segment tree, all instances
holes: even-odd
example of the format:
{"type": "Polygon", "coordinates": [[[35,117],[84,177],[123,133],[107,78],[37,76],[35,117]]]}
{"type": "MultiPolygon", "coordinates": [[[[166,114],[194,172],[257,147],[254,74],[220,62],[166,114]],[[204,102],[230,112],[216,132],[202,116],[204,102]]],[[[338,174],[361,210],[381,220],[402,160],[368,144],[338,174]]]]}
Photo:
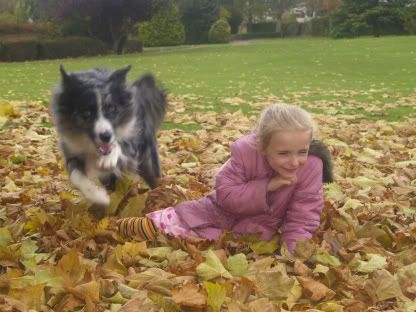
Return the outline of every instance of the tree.
{"type": "MultiPolygon", "coordinates": [[[[64,20],[73,19],[82,21],[87,24],[89,34],[93,37],[100,39],[108,43],[116,53],[121,54],[124,45],[130,33],[137,22],[149,20],[157,10],[157,6],[150,0],[62,0],[57,2],[49,8],[52,15],[59,20],[64,20]]],[[[156,4],[160,5],[161,1],[157,1],[156,4]]]]}
{"type": "Polygon", "coordinates": [[[306,3],[308,10],[312,16],[325,16],[333,12],[334,11],[341,5],[342,1],[340,0],[307,0],[306,3]]]}
{"type": "Polygon", "coordinates": [[[170,46],[183,44],[185,40],[185,34],[184,25],[182,24],[179,11],[175,3],[171,3],[167,8],[160,9],[158,13],[154,15],[150,21],[142,22],[137,25],[138,31],[138,36],[145,46],[170,46]]]}
{"type": "Polygon", "coordinates": [[[243,0],[221,0],[220,2],[221,6],[225,8],[229,13],[227,20],[230,25],[231,29],[231,33],[234,34],[238,33],[240,24],[243,22],[244,18],[245,5],[245,1],[243,0]]]}
{"type": "Polygon", "coordinates": [[[218,20],[219,16],[219,4],[218,0],[183,0],[181,2],[180,9],[182,13],[182,20],[185,27],[186,41],[190,43],[204,43],[208,42],[208,33],[213,23],[218,20]]]}
{"type": "Polygon", "coordinates": [[[284,27],[282,28],[279,26],[282,25],[282,17],[285,12],[294,7],[301,1],[299,0],[267,0],[270,14],[273,16],[276,23],[276,31],[280,31],[283,37],[285,34],[284,27]]]}
{"type": "Polygon", "coordinates": [[[15,6],[15,14],[17,18],[18,21],[22,22],[26,22],[31,19],[33,20],[34,4],[32,0],[17,0],[15,6]]]}

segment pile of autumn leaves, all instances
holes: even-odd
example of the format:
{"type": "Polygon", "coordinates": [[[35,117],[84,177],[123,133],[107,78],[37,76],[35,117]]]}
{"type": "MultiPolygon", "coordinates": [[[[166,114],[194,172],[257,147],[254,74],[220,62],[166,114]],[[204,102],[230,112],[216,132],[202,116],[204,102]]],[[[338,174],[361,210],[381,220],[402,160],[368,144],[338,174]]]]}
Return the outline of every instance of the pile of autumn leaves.
{"type": "MultiPolygon", "coordinates": [[[[311,241],[299,243],[294,256],[283,247],[277,257],[278,237],[269,242],[261,242],[254,236],[235,239],[227,233],[220,241],[183,240],[160,237],[160,241],[153,244],[123,240],[115,233],[113,216],[96,222],[88,213],[88,206],[69,185],[56,146],[54,129],[50,127],[47,109],[36,103],[2,103],[0,141],[0,311],[202,311],[366,311],[416,311],[416,221],[416,130],[413,119],[398,123],[358,121],[352,117],[339,114],[315,116],[323,139],[329,146],[335,161],[336,183],[327,185],[325,191],[325,207],[320,228],[311,241]]],[[[119,183],[108,212],[131,216],[177,204],[181,201],[198,198],[213,189],[213,176],[229,156],[229,144],[253,128],[256,116],[248,117],[239,111],[220,113],[208,111],[187,114],[188,104],[197,100],[172,98],[167,121],[185,124],[197,122],[203,129],[188,133],[178,130],[160,131],[160,151],[165,175],[159,188],[149,191],[141,184],[128,179],[119,183]]],[[[253,106],[257,109],[267,105],[267,101],[253,106]]]]}

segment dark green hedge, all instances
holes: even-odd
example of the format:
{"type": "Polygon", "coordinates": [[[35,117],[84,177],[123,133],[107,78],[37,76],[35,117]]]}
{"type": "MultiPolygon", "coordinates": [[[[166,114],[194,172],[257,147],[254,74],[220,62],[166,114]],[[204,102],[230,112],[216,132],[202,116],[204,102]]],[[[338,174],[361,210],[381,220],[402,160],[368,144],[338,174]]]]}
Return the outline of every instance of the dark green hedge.
{"type": "Polygon", "coordinates": [[[109,51],[109,47],[102,41],[86,37],[68,37],[66,38],[50,40],[45,40],[40,43],[41,49],[40,59],[54,59],[70,57],[89,56],[93,56],[103,54],[107,54],[109,51]]]}
{"type": "Polygon", "coordinates": [[[251,39],[268,38],[276,38],[281,37],[281,34],[276,32],[266,32],[264,33],[248,33],[232,35],[232,40],[247,40],[251,39]]]}
{"type": "Polygon", "coordinates": [[[14,61],[36,60],[47,59],[53,59],[70,57],[91,56],[105,54],[109,53],[110,49],[106,44],[101,41],[95,39],[84,37],[66,37],[68,38],[54,39],[32,39],[12,40],[0,42],[0,61],[5,61],[9,62],[14,61]]]}
{"type": "Polygon", "coordinates": [[[249,25],[248,25],[250,34],[251,33],[271,33],[276,32],[276,23],[274,22],[264,22],[262,23],[257,23],[249,25]]]}
{"type": "Polygon", "coordinates": [[[40,53],[41,48],[40,43],[36,40],[29,39],[29,40],[14,41],[6,42],[0,42],[0,61],[4,61],[9,62],[16,61],[35,60],[40,58],[40,53]]]}

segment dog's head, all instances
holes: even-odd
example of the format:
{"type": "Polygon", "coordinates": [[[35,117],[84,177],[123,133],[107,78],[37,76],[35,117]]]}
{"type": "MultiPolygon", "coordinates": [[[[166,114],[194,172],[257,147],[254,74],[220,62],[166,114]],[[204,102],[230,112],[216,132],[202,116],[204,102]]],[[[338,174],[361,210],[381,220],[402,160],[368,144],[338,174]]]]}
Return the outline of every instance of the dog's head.
{"type": "Polygon", "coordinates": [[[131,66],[114,71],[99,68],[83,72],[67,73],[61,65],[61,82],[55,91],[52,102],[52,106],[53,112],[58,129],[62,132],[68,133],[72,135],[87,135],[95,145],[98,152],[102,154],[110,154],[118,133],[122,133],[134,120],[134,106],[131,100],[132,95],[127,86],[126,80],[126,76],[131,66]]]}

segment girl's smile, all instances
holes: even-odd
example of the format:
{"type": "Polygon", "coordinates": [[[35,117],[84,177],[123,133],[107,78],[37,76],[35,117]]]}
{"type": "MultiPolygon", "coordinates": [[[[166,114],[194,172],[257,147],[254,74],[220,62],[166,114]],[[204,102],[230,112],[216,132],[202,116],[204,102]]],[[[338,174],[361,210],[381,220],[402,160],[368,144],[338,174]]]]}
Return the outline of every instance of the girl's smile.
{"type": "Polygon", "coordinates": [[[276,132],[273,134],[267,147],[263,152],[271,168],[277,173],[283,177],[290,178],[294,177],[299,169],[304,165],[307,159],[309,147],[311,140],[311,130],[285,130],[276,132]]]}

